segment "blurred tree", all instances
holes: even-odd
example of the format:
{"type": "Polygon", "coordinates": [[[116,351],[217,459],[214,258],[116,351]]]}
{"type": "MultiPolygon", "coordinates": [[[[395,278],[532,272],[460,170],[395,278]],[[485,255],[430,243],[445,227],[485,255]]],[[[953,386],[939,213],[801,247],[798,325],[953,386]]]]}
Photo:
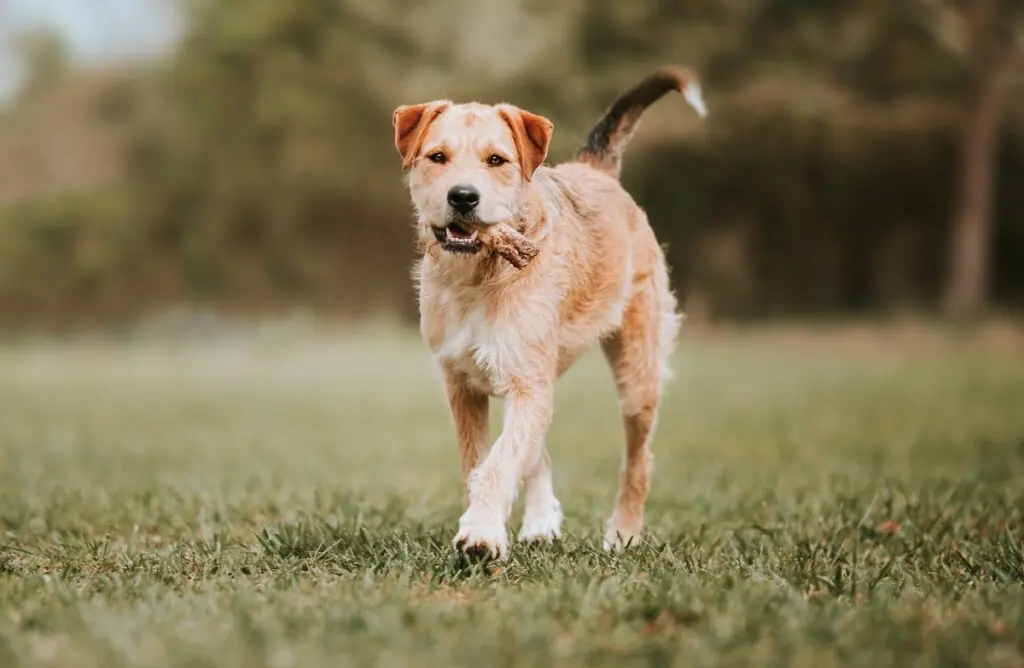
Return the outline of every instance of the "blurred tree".
{"type": "MultiPolygon", "coordinates": [[[[283,3],[254,0],[198,0],[188,4],[190,28],[165,80],[169,110],[139,138],[132,171],[142,210],[155,243],[178,252],[191,293],[209,296],[221,285],[265,280],[288,292],[331,282],[325,278],[365,254],[402,253],[402,246],[371,243],[370,236],[388,234],[379,224],[390,216],[384,208],[375,220],[365,218],[369,201],[385,201],[377,175],[389,155],[378,149],[377,132],[383,137],[390,120],[390,109],[373,96],[375,69],[358,65],[375,43],[394,39],[387,26],[374,27],[352,4],[328,0],[283,3]],[[347,222],[348,244],[342,244],[339,222],[347,222]]],[[[376,296],[369,287],[362,295],[369,300],[376,296]]]]}
{"type": "Polygon", "coordinates": [[[672,101],[646,113],[624,179],[666,241],[677,287],[691,310],[727,317],[935,307],[948,279],[948,292],[975,296],[945,303],[984,303],[990,246],[994,246],[991,293],[1000,303],[1024,304],[1024,190],[998,188],[998,204],[988,204],[994,175],[1024,169],[1021,113],[1008,114],[999,138],[1000,100],[1011,100],[1022,70],[993,57],[1022,1],[978,0],[181,0],[187,28],[180,48],[165,61],[124,71],[119,83],[82,86],[84,75],[61,76],[61,48],[31,48],[38,82],[56,82],[50,91],[0,117],[0,200],[4,191],[43,194],[83,181],[27,176],[52,188],[9,187],[29,172],[20,156],[43,154],[40,141],[24,130],[27,121],[42,129],[63,165],[95,164],[62,159],[71,154],[102,155],[95,143],[66,141],[55,127],[86,139],[98,130],[67,122],[94,115],[93,127],[130,135],[109,158],[117,170],[97,182],[95,167],[73,169],[86,183],[118,183],[102,195],[0,211],[0,319],[41,301],[25,284],[49,287],[49,312],[87,314],[102,298],[107,303],[158,307],[188,299],[262,307],[298,303],[356,314],[416,310],[406,271],[412,257],[408,196],[404,193],[392,144],[391,111],[395,105],[447,96],[457,100],[512,101],[553,119],[557,127],[549,160],[557,162],[573,153],[600,112],[624,88],[665,62],[693,65],[701,74],[712,113],[702,120],[672,101]],[[84,282],[73,270],[76,248],[110,250],[87,262],[91,279],[84,282]],[[998,15],[973,34],[971,20],[986,2],[998,15]],[[95,224],[118,213],[123,224],[95,224]]]}
{"type": "Polygon", "coordinates": [[[1024,4],[1017,0],[972,0],[960,2],[929,0],[929,4],[939,17],[940,25],[953,27],[946,29],[957,35],[954,39],[967,61],[970,74],[963,130],[957,207],[952,220],[949,271],[945,293],[945,306],[948,314],[956,318],[970,318],[978,315],[987,306],[991,268],[996,150],[999,137],[1006,93],[1014,64],[1020,64],[1024,39],[1024,4]]]}
{"type": "Polygon", "coordinates": [[[955,190],[957,203],[950,227],[948,275],[943,302],[948,314],[957,318],[975,315],[986,305],[992,252],[994,171],[1005,98],[1015,62],[1019,63],[1024,39],[1024,3],[1019,0],[904,0],[890,4],[873,0],[809,1],[801,0],[762,0],[750,3],[745,11],[732,13],[732,19],[743,25],[744,40],[719,53],[709,67],[725,83],[755,79],[760,65],[784,63],[807,80],[817,80],[838,90],[852,92],[868,104],[908,103],[917,100],[963,100],[960,160],[955,190]]]}
{"type": "MultiPolygon", "coordinates": [[[[906,239],[937,237],[948,195],[945,189],[922,189],[913,202],[865,205],[853,190],[871,187],[869,151],[840,150],[831,144],[886,146],[890,115],[895,138],[922,152],[890,171],[906,188],[927,170],[929,182],[945,179],[945,156],[933,167],[923,167],[937,152],[927,145],[948,133],[950,110],[973,76],[961,7],[930,0],[659,0],[648,3],[584,0],[561,3],[454,0],[442,9],[409,0],[312,0],[300,3],[269,3],[258,0],[187,0],[189,31],[166,80],[172,106],[131,171],[139,186],[149,230],[180,253],[189,283],[201,294],[240,282],[232,273],[243,253],[265,267],[273,282],[297,294],[330,281],[357,283],[367,265],[396,267],[408,249],[407,206],[388,145],[390,112],[395,104],[438,97],[514,100],[556,120],[552,160],[572,152],[601,108],[645,70],[665,62],[689,63],[701,70],[714,110],[710,123],[682,122],[669,106],[652,110],[636,150],[663,145],[670,137],[696,137],[722,154],[719,167],[690,181],[706,185],[681,196],[679,186],[636,184],[673,225],[661,231],[672,249],[697,249],[723,214],[705,203],[728,190],[728,217],[745,229],[735,243],[758,249],[745,258],[762,293],[750,297],[794,306],[825,305],[867,309],[885,296],[900,267],[920,266],[909,280],[937,287],[928,262],[898,257],[926,252],[906,239]],[[807,257],[810,248],[822,249],[819,272],[832,271],[832,282],[800,280],[793,257],[807,257]],[[710,226],[687,226],[680,216],[695,222],[702,208],[710,226]],[[808,163],[790,172],[775,170],[787,160],[808,163]]],[[[662,179],[639,160],[626,178],[654,184],[662,179]]],[[[361,295],[373,301],[395,284],[380,280],[361,295]]],[[[704,261],[700,256],[675,257],[683,267],[704,261]]],[[[664,177],[678,184],[681,167],[664,177]]],[[[927,253],[943,255],[931,242],[927,253]]]]}
{"type": "Polygon", "coordinates": [[[187,35],[164,80],[168,109],[145,128],[133,150],[132,175],[143,217],[157,245],[170,246],[183,258],[183,270],[194,294],[211,295],[221,286],[243,281],[235,272],[239,256],[250,254],[248,282],[260,273],[251,269],[262,264],[275,287],[293,294],[334,282],[339,298],[355,298],[367,303],[394,303],[396,290],[408,290],[404,272],[387,281],[360,282],[363,269],[407,263],[413,238],[406,226],[409,216],[391,141],[391,112],[397,104],[429,98],[478,96],[541,66],[538,62],[559,48],[557,26],[544,31],[544,19],[568,15],[560,6],[533,2],[518,6],[499,0],[453,2],[446,11],[407,0],[305,0],[301,2],[267,2],[263,0],[187,0],[187,35]]]}
{"type": "Polygon", "coordinates": [[[31,96],[51,85],[66,72],[69,64],[69,56],[66,45],[62,37],[57,31],[47,28],[35,28],[16,35],[14,42],[15,51],[24,71],[24,81],[19,95],[25,97],[31,96]]]}

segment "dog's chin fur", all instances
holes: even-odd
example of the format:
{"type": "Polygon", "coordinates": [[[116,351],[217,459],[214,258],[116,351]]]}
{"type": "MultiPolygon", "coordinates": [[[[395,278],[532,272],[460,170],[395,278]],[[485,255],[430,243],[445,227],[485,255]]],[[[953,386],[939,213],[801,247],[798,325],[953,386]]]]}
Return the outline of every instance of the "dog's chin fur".
{"type": "Polygon", "coordinates": [[[447,254],[460,258],[472,258],[477,256],[484,251],[484,246],[481,242],[477,241],[471,244],[455,244],[444,242],[439,243],[440,249],[447,254]]]}

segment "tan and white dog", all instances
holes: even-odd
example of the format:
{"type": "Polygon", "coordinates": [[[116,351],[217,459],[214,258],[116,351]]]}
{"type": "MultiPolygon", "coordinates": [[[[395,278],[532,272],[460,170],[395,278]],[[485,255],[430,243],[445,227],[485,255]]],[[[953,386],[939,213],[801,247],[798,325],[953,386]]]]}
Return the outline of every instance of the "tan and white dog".
{"type": "Polygon", "coordinates": [[[417,268],[422,334],[441,367],[461,457],[467,502],[453,544],[468,555],[504,558],[508,552],[507,524],[520,482],[524,489],[524,513],[520,541],[550,541],[560,536],[563,511],[554,493],[545,436],[552,419],[555,380],[590,346],[599,341],[615,375],[624,423],[626,447],[615,508],[606,526],[605,548],[626,547],[640,538],[652,464],[650,445],[680,321],[663,253],[643,211],[618,182],[622,154],[645,108],[670,91],[679,90],[702,116],[706,113],[697,80],[687,71],[668,67],[654,73],[614,102],[573,160],[554,167],[543,166],[554,126],[548,119],[510,105],[457,104],[446,100],[398,107],[393,114],[395,140],[417,215],[423,256],[417,268]],[[500,223],[509,224],[540,249],[535,261],[520,270],[514,267],[485,245],[482,230],[500,223]],[[488,406],[491,396],[504,397],[503,430],[492,446],[489,442],[488,406]]]}

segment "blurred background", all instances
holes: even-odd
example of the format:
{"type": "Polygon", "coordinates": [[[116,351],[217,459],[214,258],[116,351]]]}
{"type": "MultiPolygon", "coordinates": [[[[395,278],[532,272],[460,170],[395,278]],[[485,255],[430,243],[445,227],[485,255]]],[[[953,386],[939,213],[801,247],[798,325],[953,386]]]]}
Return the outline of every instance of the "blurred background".
{"type": "Polygon", "coordinates": [[[412,214],[392,143],[391,110],[397,105],[442,97],[513,102],[556,121],[552,163],[569,158],[611,99],[655,67],[669,63],[693,66],[702,77],[711,116],[702,121],[677,97],[651,108],[627,157],[624,180],[667,244],[676,286],[692,319],[713,322],[786,317],[909,314],[965,316],[1024,308],[1024,4],[1018,0],[517,0],[290,0],[0,0],[0,328],[11,332],[124,327],[169,312],[259,317],[298,310],[348,321],[374,317],[414,322],[416,309],[409,273],[413,252],[412,214]]]}

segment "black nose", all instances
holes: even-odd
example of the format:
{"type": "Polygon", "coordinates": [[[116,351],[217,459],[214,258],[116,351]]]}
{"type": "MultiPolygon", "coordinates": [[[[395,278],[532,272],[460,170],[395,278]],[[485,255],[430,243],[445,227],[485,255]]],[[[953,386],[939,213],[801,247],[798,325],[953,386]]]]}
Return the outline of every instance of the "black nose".
{"type": "Polygon", "coordinates": [[[478,190],[471,186],[461,185],[456,185],[449,190],[447,196],[447,200],[451,207],[461,214],[466,214],[473,210],[479,203],[480,195],[478,190]]]}

